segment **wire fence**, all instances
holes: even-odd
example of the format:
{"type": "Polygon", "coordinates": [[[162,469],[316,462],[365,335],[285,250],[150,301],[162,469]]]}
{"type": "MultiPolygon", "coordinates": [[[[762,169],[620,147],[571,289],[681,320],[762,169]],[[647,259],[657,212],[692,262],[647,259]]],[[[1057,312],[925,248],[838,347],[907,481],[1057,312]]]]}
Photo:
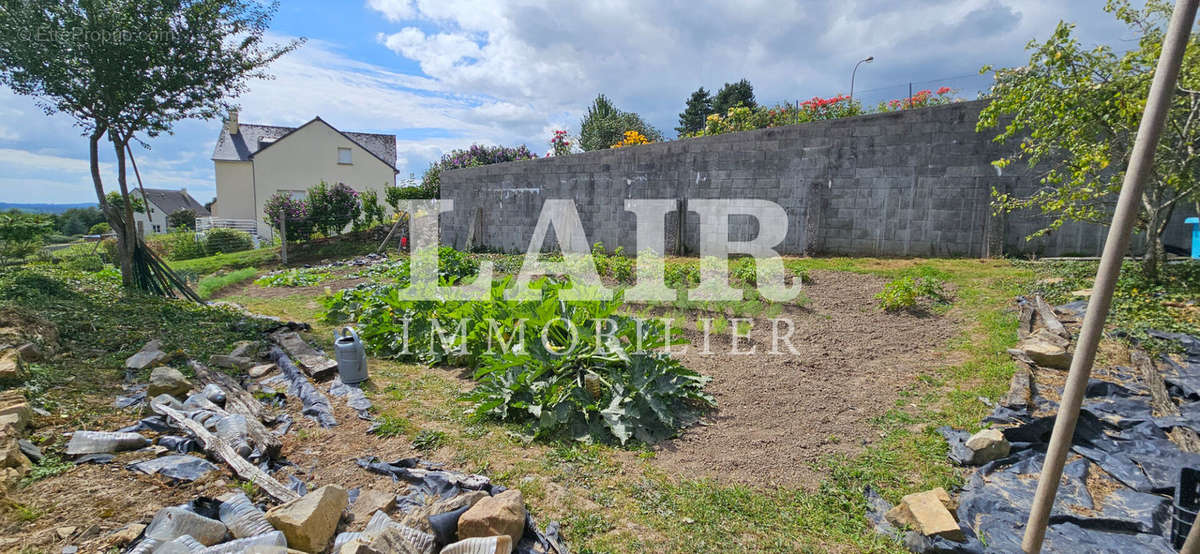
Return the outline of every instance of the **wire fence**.
{"type": "MultiPolygon", "coordinates": [[[[878,82],[863,77],[864,71],[860,70],[852,97],[867,111],[874,111],[880,106],[895,100],[903,101],[923,91],[930,91],[935,94],[944,87],[949,89],[946,95],[957,100],[974,100],[987,93],[994,81],[992,72],[982,74],[976,73],[916,81],[895,83],[884,86],[878,86],[878,82]]],[[[801,96],[801,98],[782,98],[772,102],[759,104],[768,105],[789,103],[793,105],[809,99],[801,96]]],[[[840,94],[848,94],[849,90],[838,90],[816,96],[828,97],[840,94]]]]}

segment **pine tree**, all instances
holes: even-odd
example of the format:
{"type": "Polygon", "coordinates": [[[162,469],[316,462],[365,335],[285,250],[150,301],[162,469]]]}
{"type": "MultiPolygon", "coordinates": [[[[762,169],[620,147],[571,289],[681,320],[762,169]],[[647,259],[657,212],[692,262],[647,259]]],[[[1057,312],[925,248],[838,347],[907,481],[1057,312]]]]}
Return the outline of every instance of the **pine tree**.
{"type": "Polygon", "coordinates": [[[726,83],[715,96],[712,102],[713,112],[722,115],[726,114],[730,108],[740,105],[754,109],[757,105],[755,99],[752,85],[744,78],[735,83],[726,83]]]}
{"type": "Polygon", "coordinates": [[[697,91],[693,92],[686,102],[685,110],[679,114],[679,122],[680,126],[676,128],[677,133],[681,136],[700,131],[704,128],[706,117],[713,112],[713,100],[711,94],[701,86],[697,91]]]}

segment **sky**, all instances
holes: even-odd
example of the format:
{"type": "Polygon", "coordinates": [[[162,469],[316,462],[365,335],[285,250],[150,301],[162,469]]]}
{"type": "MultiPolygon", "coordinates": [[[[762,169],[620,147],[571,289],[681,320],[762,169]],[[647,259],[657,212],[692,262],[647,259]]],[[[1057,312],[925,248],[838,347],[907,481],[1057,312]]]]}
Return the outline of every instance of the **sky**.
{"type": "MultiPolygon", "coordinates": [[[[688,95],[700,85],[711,91],[744,77],[752,83],[759,102],[770,104],[848,92],[855,62],[872,55],[875,61],[858,67],[854,95],[868,105],[907,95],[908,91],[950,86],[963,98],[974,98],[991,80],[978,69],[1021,65],[1029,59],[1024,47],[1032,39],[1045,39],[1061,19],[1074,23],[1084,44],[1108,44],[1121,51],[1135,45],[1137,37],[1102,10],[1102,0],[968,0],[790,1],[614,0],[569,2],[472,0],[284,0],[270,30],[272,40],[307,37],[307,44],[271,65],[272,80],[255,81],[238,101],[241,122],[294,126],[319,116],[341,130],[396,134],[400,181],[413,173],[418,179],[430,162],[451,150],[477,144],[527,145],[536,153],[546,152],[554,129],[564,129],[577,137],[580,118],[597,93],[605,93],[623,110],[637,112],[671,138],[688,95]]],[[[0,202],[74,203],[96,201],[87,162],[87,141],[69,117],[45,114],[33,101],[0,85],[0,202]]],[[[202,204],[216,195],[211,156],[221,121],[188,121],[133,151],[146,187],[188,190],[202,204]]],[[[101,166],[112,177],[112,163],[101,166]]]]}

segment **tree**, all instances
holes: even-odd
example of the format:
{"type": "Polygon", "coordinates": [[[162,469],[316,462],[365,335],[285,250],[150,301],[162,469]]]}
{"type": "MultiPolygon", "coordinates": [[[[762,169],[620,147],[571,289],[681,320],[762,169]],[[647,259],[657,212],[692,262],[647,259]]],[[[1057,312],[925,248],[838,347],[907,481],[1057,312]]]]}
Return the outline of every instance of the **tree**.
{"type": "Polygon", "coordinates": [[[705,118],[713,112],[713,99],[709,92],[701,87],[696,91],[692,93],[686,103],[685,110],[679,114],[679,122],[680,126],[675,129],[680,137],[701,131],[705,125],[705,118]]]}
{"type": "Polygon", "coordinates": [[[196,227],[196,214],[192,209],[182,208],[168,215],[167,220],[167,225],[168,229],[181,230],[194,230],[196,227]]]}
{"type": "MultiPolygon", "coordinates": [[[[1053,231],[1069,221],[1110,224],[1161,47],[1172,6],[1160,0],[1150,0],[1141,11],[1133,8],[1124,0],[1110,0],[1105,9],[1141,36],[1136,47],[1119,55],[1106,46],[1087,49],[1072,35],[1074,25],[1061,22],[1045,43],[1031,42],[1026,48],[1032,52],[1028,66],[998,70],[991,92],[995,99],[982,111],[977,129],[1002,128],[996,142],[1016,141],[1018,152],[994,162],[999,168],[1022,160],[1037,172],[1043,187],[1025,198],[993,190],[994,207],[1000,214],[1020,209],[1037,209],[1054,219],[1034,236],[1053,231]]],[[[1194,34],[1187,45],[1179,79],[1160,143],[1155,152],[1153,167],[1142,194],[1136,229],[1146,232],[1147,246],[1142,262],[1144,276],[1156,280],[1165,256],[1162,235],[1176,205],[1199,198],[1200,145],[1200,44],[1194,34]]]]}
{"type": "Polygon", "coordinates": [[[626,131],[636,131],[653,143],[663,140],[662,133],[647,123],[637,113],[620,111],[605,95],[599,94],[580,123],[580,145],[583,150],[590,151],[609,148],[613,145],[621,142],[626,131]]]}
{"type": "Polygon", "coordinates": [[[89,207],[85,208],[72,208],[65,211],[55,217],[55,225],[59,233],[69,236],[86,234],[93,225],[105,221],[103,213],[97,207],[89,207]]]}
{"type": "Polygon", "coordinates": [[[729,109],[740,105],[752,109],[757,107],[752,85],[746,79],[742,79],[734,83],[725,83],[712,100],[712,109],[714,113],[723,115],[727,113],[729,109]]]}
{"type": "Polygon", "coordinates": [[[53,231],[53,222],[50,218],[35,214],[29,214],[13,210],[5,214],[0,214],[0,263],[7,263],[15,260],[19,260],[37,251],[41,246],[41,238],[53,231]]]}
{"type": "Polygon", "coordinates": [[[146,146],[145,139],[170,131],[177,121],[192,118],[213,118],[231,108],[229,100],[245,90],[250,79],[267,77],[263,69],[272,61],[301,45],[301,40],[268,46],[263,39],[278,3],[267,6],[248,0],[0,0],[0,81],[20,94],[33,96],[47,114],[62,113],[72,117],[88,139],[91,176],[101,211],[117,235],[117,255],[124,286],[164,292],[146,270],[135,273],[135,251],[144,251],[132,222],[134,209],[127,180],[127,162],[131,141],[146,146]],[[100,141],[108,141],[115,155],[117,203],[109,203],[99,165],[100,141]]]}

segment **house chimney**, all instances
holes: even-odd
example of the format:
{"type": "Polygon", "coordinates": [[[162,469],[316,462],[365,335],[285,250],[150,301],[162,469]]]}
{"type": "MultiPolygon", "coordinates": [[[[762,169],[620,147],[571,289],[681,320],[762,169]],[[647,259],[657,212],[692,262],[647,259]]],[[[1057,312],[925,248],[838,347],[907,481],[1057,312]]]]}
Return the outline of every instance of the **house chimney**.
{"type": "Polygon", "coordinates": [[[239,131],[238,110],[232,109],[225,120],[224,125],[225,130],[231,135],[237,134],[239,131]]]}

